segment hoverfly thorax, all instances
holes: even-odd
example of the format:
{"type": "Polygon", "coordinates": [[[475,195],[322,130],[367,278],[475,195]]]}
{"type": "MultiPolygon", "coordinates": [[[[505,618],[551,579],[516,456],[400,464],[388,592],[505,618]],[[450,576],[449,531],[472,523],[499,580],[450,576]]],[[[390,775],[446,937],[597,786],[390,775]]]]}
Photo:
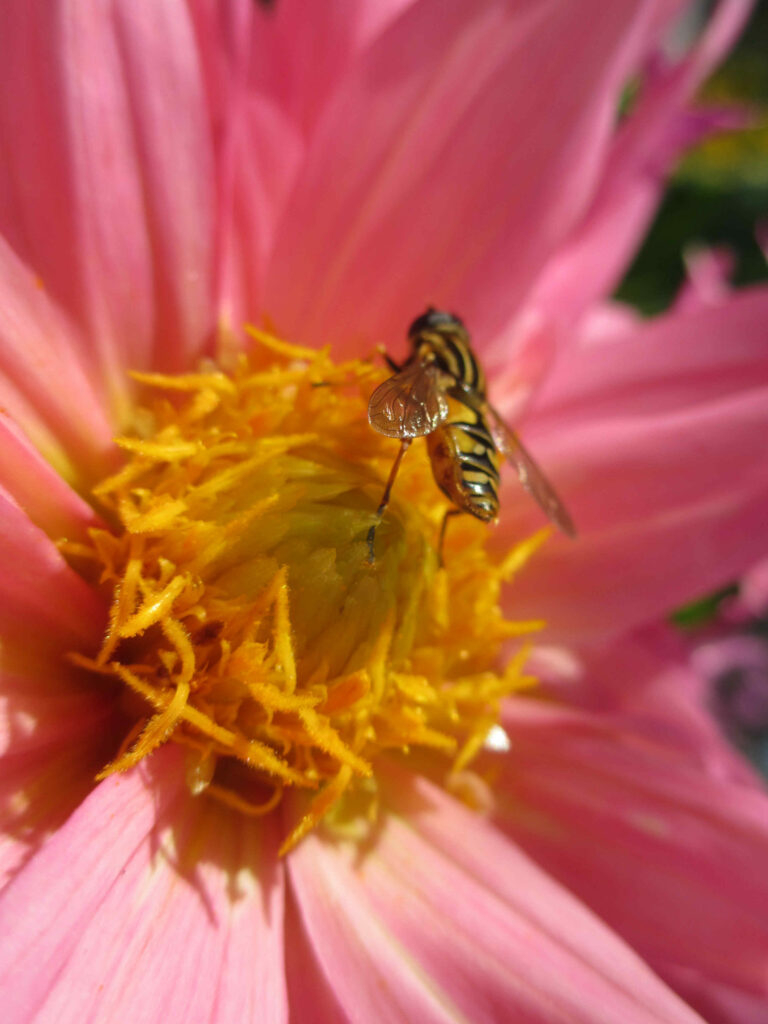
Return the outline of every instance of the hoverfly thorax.
{"type": "Polygon", "coordinates": [[[409,339],[416,353],[423,360],[429,352],[441,371],[452,380],[451,386],[469,395],[484,402],[486,386],[484,373],[473,353],[469,334],[462,320],[454,314],[431,309],[412,323],[409,329],[409,339]]]}

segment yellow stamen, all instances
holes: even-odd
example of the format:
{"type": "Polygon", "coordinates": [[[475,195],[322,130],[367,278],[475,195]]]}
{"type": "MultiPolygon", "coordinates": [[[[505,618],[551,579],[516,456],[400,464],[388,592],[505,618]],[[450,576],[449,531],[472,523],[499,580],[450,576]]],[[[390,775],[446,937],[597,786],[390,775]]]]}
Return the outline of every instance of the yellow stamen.
{"type": "Polygon", "coordinates": [[[456,778],[480,752],[505,696],[532,683],[523,673],[526,647],[498,670],[503,645],[540,627],[540,621],[509,622],[500,611],[500,590],[542,543],[548,531],[541,531],[496,561],[487,552],[488,527],[464,516],[448,534],[441,568],[435,550],[446,502],[433,482],[425,446],[415,444],[404,461],[391,504],[376,534],[376,561],[370,565],[366,540],[397,445],[368,428],[365,405],[378,377],[372,365],[354,361],[336,367],[326,351],[314,352],[251,328],[257,347],[227,374],[217,368],[181,376],[145,373],[133,375],[155,398],[150,410],[137,416],[142,436],[118,439],[128,462],[94,489],[113,530],[91,530],[90,544],[61,545],[110,595],[109,625],[100,652],[71,655],[73,663],[118,680],[145,704],[121,749],[101,774],[128,769],[169,739],[185,746],[191,792],[205,793],[244,815],[263,816],[279,804],[285,787],[315,792],[283,846],[286,852],[352,791],[375,797],[376,760],[385,753],[403,755],[415,748],[444,765],[443,774],[456,778]]]}

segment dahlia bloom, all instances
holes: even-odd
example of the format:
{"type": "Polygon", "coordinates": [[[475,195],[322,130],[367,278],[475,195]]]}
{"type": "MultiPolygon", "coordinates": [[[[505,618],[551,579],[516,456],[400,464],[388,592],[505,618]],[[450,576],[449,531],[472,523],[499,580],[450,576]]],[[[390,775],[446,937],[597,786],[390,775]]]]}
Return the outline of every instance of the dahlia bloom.
{"type": "Polygon", "coordinates": [[[765,639],[765,620],[755,623],[751,629],[723,630],[721,636],[694,643],[692,654],[692,665],[698,672],[695,678],[697,684],[691,696],[719,720],[722,728],[736,746],[743,750],[764,775],[768,769],[768,756],[766,740],[768,733],[768,644],[765,639]]]}
{"type": "Polygon", "coordinates": [[[570,0],[375,0],[303,5],[299,0],[38,5],[12,0],[2,9],[0,117],[0,500],[6,569],[0,580],[3,704],[0,971],[4,1020],[682,1022],[760,1020],[768,1005],[768,800],[749,770],[675,698],[674,677],[686,668],[655,625],[676,605],[741,573],[759,557],[768,497],[768,290],[690,295],[668,314],[648,324],[605,302],[649,220],[669,165],[691,141],[739,119],[731,111],[690,109],[690,96],[738,33],[750,4],[724,0],[698,38],[673,58],[661,44],[685,4],[671,0],[573,4],[570,0]],[[508,479],[498,529],[464,518],[450,527],[443,567],[434,548],[444,503],[422,450],[409,452],[370,565],[364,541],[396,447],[368,429],[364,401],[381,374],[368,355],[383,341],[397,359],[405,325],[429,303],[459,311],[470,326],[497,405],[516,422],[575,516],[580,538],[542,538],[540,514],[508,479]],[[616,125],[621,90],[631,78],[641,83],[633,109],[616,125]],[[535,667],[547,698],[525,693],[535,667]],[[538,629],[535,656],[519,637],[538,629]]]}

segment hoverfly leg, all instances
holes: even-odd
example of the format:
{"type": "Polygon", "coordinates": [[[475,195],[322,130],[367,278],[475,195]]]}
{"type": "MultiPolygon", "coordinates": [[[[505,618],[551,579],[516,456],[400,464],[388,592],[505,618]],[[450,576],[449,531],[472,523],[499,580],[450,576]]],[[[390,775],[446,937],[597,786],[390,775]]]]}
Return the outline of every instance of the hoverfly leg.
{"type": "Polygon", "coordinates": [[[386,363],[389,368],[395,373],[399,373],[402,369],[403,365],[396,362],[391,358],[383,345],[377,345],[375,351],[386,363]]]}
{"type": "Polygon", "coordinates": [[[391,490],[398,470],[403,457],[408,448],[412,442],[413,438],[408,437],[401,440],[401,445],[390,472],[381,501],[376,513],[377,521],[370,528],[367,536],[368,550],[369,548],[368,559],[369,564],[373,565],[375,560],[374,551],[374,544],[375,532],[388,505],[390,500],[391,490]]]}
{"type": "Polygon", "coordinates": [[[444,564],[443,555],[443,550],[448,518],[462,514],[462,510],[457,508],[453,508],[446,511],[443,518],[440,531],[438,545],[438,564],[439,568],[443,568],[444,564]]]}

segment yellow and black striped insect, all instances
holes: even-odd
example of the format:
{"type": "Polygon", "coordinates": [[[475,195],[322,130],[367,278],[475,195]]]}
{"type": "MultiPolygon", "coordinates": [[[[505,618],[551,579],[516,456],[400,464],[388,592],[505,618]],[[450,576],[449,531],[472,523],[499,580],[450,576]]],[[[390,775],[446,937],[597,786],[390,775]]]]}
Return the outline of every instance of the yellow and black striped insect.
{"type": "Polygon", "coordinates": [[[403,456],[415,437],[426,436],[434,480],[455,507],[444,516],[439,543],[440,554],[448,516],[467,512],[485,522],[496,521],[499,508],[500,463],[505,459],[516,468],[520,481],[552,522],[568,536],[575,536],[574,524],[561,500],[523,444],[487,400],[485,376],[471,348],[470,337],[462,321],[456,315],[431,308],[412,323],[407,334],[413,352],[402,366],[385,357],[395,374],[374,391],[369,401],[368,416],[371,426],[380,433],[402,441],[390,473],[374,524],[368,533],[369,559],[373,563],[375,530],[390,500],[391,489],[403,456]]]}

